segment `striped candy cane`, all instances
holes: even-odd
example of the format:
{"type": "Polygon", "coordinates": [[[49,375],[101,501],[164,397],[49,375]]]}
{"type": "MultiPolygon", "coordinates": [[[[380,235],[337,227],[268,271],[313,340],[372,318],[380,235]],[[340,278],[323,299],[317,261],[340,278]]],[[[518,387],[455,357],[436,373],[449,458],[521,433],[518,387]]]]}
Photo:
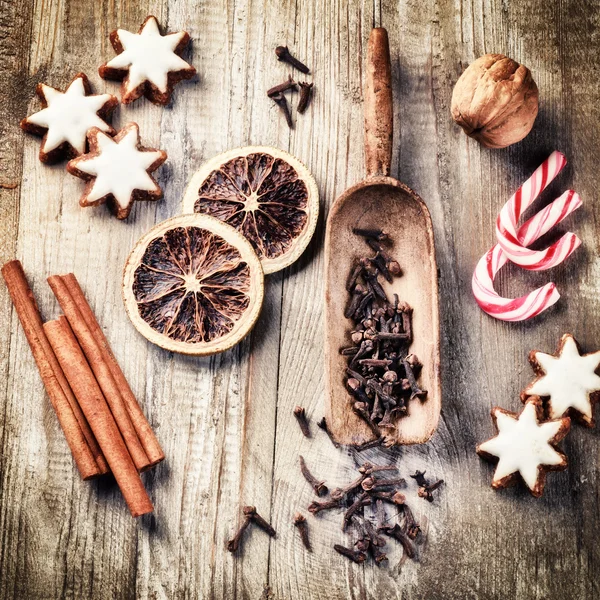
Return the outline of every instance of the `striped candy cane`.
{"type": "MultiPolygon", "coordinates": [[[[554,283],[549,283],[519,298],[513,299],[501,297],[494,289],[493,284],[496,275],[509,259],[499,244],[495,244],[478,262],[472,280],[472,290],[478,304],[484,312],[498,319],[508,321],[519,321],[531,318],[537,315],[554,304],[560,297],[554,283]]],[[[580,197],[574,191],[568,191],[535,215],[519,228],[516,238],[520,245],[527,246],[546,233],[553,227],[564,219],[581,205],[580,197]]]]}
{"type": "MultiPolygon", "coordinates": [[[[530,178],[522,185],[501,210],[496,223],[496,232],[498,243],[509,260],[527,270],[544,270],[558,265],[577,249],[582,242],[575,234],[568,232],[547,249],[538,251],[527,248],[525,244],[521,243],[517,230],[518,221],[523,213],[558,174],[566,164],[566,158],[560,152],[554,151],[536,170],[530,178]]],[[[553,211],[547,218],[553,219],[558,218],[553,211]]],[[[553,222],[558,223],[560,219],[553,222]]]]}

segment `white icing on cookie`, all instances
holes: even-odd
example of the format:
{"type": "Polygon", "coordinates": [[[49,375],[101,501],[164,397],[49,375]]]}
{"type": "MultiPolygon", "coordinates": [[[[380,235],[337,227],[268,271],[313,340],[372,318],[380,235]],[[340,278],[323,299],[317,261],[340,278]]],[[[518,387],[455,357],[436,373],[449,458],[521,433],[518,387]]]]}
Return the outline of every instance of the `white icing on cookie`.
{"type": "Polygon", "coordinates": [[[562,421],[556,421],[539,424],[537,419],[535,403],[527,402],[521,414],[516,418],[499,410],[495,410],[495,414],[499,435],[479,445],[478,450],[500,458],[493,478],[494,484],[514,473],[519,472],[529,488],[533,491],[538,479],[538,466],[543,465],[557,465],[563,463],[563,458],[550,444],[550,440],[556,436],[562,425],[562,421]]]}
{"type": "Polygon", "coordinates": [[[592,354],[581,356],[573,336],[565,336],[559,355],[555,356],[539,352],[535,352],[535,359],[543,370],[545,374],[526,388],[526,393],[531,395],[546,396],[550,398],[548,403],[550,418],[558,418],[564,415],[571,408],[579,412],[588,420],[592,420],[592,406],[590,398],[591,393],[600,390],[600,377],[594,373],[600,364],[600,351],[592,354]]]}
{"type": "Polygon", "coordinates": [[[42,148],[43,153],[49,153],[66,141],[81,155],[85,150],[87,131],[93,127],[97,127],[103,131],[110,131],[111,127],[96,114],[112,97],[110,94],[93,95],[87,96],[82,77],[77,77],[64,93],[46,85],[42,84],[42,91],[48,107],[27,117],[27,122],[48,129],[42,148]]]}
{"type": "Polygon", "coordinates": [[[157,21],[153,16],[147,20],[140,33],[136,34],[120,29],[118,31],[119,40],[124,50],[105,65],[108,67],[118,69],[128,69],[129,73],[126,83],[126,92],[129,93],[145,81],[149,81],[163,93],[167,91],[168,73],[193,68],[173,52],[184,36],[185,32],[172,33],[162,36],[159,30],[157,21]]]}
{"type": "Polygon", "coordinates": [[[87,196],[88,202],[93,202],[102,198],[108,194],[112,194],[120,207],[124,209],[128,207],[132,200],[132,194],[135,189],[139,190],[159,192],[159,188],[147,171],[153,163],[164,155],[159,151],[140,151],[137,147],[139,134],[137,127],[131,127],[124,137],[118,142],[105,134],[98,132],[97,139],[99,155],[77,160],[77,169],[88,174],[95,176],[92,188],[87,196]]]}

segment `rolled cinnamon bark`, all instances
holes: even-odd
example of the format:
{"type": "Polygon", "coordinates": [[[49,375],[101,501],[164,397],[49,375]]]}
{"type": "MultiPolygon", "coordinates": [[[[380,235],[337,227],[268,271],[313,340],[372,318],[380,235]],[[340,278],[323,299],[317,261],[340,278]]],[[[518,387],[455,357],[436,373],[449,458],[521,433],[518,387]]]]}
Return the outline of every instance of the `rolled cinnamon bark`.
{"type": "Polygon", "coordinates": [[[117,385],[139,439],[150,462],[151,467],[164,459],[164,453],[151,427],[143,413],[122,371],[113,354],[109,344],[74,274],[70,273],[61,277],[61,278],[78,308],[93,336],[110,370],[117,385]]]}
{"type": "Polygon", "coordinates": [[[48,282],[58,301],[83,351],[113,415],[124,441],[136,467],[140,472],[152,465],[142,446],[116,382],[110,369],[103,356],[100,348],[62,278],[57,275],[48,278],[48,282]]]}
{"type": "Polygon", "coordinates": [[[44,329],[60,364],[103,452],[133,516],[137,517],[153,511],[153,506],[140,478],[139,474],[96,379],[76,338],[65,317],[61,316],[57,319],[44,324],[44,329]]]}
{"type": "Polygon", "coordinates": [[[108,466],[93,434],[69,386],[44,332],[41,317],[21,264],[18,260],[7,262],[2,268],[2,274],[36,362],[44,385],[82,478],[86,480],[108,472],[108,466]]]}

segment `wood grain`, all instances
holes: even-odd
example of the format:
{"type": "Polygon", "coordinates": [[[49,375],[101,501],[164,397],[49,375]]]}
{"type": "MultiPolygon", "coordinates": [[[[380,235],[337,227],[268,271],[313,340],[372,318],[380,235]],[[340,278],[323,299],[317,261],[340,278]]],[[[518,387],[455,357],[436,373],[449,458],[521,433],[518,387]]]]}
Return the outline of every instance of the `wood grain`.
{"type": "Polygon", "coordinates": [[[571,463],[567,472],[550,475],[544,498],[536,501],[520,488],[498,493],[489,487],[493,469],[474,454],[474,445],[492,435],[491,406],[519,409],[519,391],[532,377],[526,357],[532,347],[553,352],[562,333],[573,332],[586,351],[600,348],[599,300],[600,248],[597,237],[600,207],[596,201],[600,111],[598,101],[600,0],[561,2],[485,0],[376,0],[217,1],[171,0],[28,0],[1,3],[0,26],[0,96],[0,183],[19,183],[15,189],[0,189],[0,258],[21,258],[46,320],[59,313],[45,280],[48,275],[74,271],[165,452],[166,460],[143,477],[157,511],[134,523],[113,482],[81,483],[3,286],[0,295],[0,599],[93,598],[222,598],[333,599],[358,598],[591,599],[600,596],[600,477],[598,432],[575,427],[563,445],[571,463]],[[273,144],[296,155],[315,173],[325,217],[335,197],[364,177],[363,97],[365,44],[372,26],[386,26],[390,36],[394,101],[394,157],[390,172],[424,198],[432,215],[440,279],[443,409],[437,433],[428,444],[386,452],[337,450],[314,424],[324,414],[324,220],[298,263],[268,279],[263,313],[251,337],[231,351],[211,359],[175,356],[147,343],[127,321],[120,297],[121,268],[136,240],[154,224],[178,213],[186,183],[203,161],[229,148],[250,144],[273,144]],[[172,104],[163,109],[143,100],[117,110],[116,125],[137,121],[143,144],[166,150],[170,158],[157,173],[166,198],[154,204],[138,202],[127,222],[119,222],[103,209],[81,209],[77,203],[83,183],[65,173],[64,165],[45,167],[37,159],[39,140],[18,131],[18,120],[38,108],[33,91],[39,80],[62,88],[81,69],[90,77],[94,90],[118,93],[118,84],[100,80],[96,68],[113,55],[107,34],[118,25],[134,32],[149,13],[171,31],[187,29],[193,41],[188,57],[198,70],[197,79],[177,85],[172,104]],[[520,294],[552,278],[563,296],[557,306],[537,320],[523,324],[500,323],[482,314],[471,298],[470,277],[477,259],[492,244],[494,217],[511,193],[554,148],[565,152],[570,164],[544,197],[544,204],[571,186],[580,193],[584,205],[559,229],[576,231],[584,245],[566,264],[544,274],[505,268],[497,285],[503,294],[520,294]],[[388,568],[353,565],[331,551],[333,543],[349,543],[337,515],[308,516],[312,491],[299,475],[298,454],[333,487],[348,481],[361,460],[398,461],[404,477],[419,467],[447,481],[433,505],[417,498],[414,485],[407,489],[408,500],[426,530],[418,562],[404,561],[395,547],[388,568]],[[530,67],[540,89],[541,111],[532,133],[521,143],[501,151],[485,150],[454,126],[449,113],[452,88],[465,66],[482,53],[503,52],[530,67]],[[311,68],[315,100],[290,132],[264,91],[292,72],[272,55],[277,44],[286,44],[311,68]],[[242,557],[234,558],[223,548],[240,521],[240,504],[253,504],[279,531],[275,540],[252,530],[242,557]],[[307,554],[291,522],[297,509],[307,514],[315,551],[307,554]],[[304,405],[311,420],[312,438],[302,437],[291,410],[304,405]]]}

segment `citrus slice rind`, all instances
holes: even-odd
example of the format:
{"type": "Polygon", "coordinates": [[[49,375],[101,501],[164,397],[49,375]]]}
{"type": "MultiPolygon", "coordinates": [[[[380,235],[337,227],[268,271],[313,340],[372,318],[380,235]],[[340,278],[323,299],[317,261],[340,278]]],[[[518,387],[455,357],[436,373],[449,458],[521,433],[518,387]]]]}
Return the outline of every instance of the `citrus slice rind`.
{"type": "Polygon", "coordinates": [[[288,266],[297,260],[307,247],[315,231],[319,210],[319,200],[316,182],[308,170],[298,159],[286,152],[268,146],[249,146],[228,151],[209,160],[195,173],[187,187],[183,201],[183,213],[209,214],[233,226],[249,240],[260,259],[265,274],[274,273],[288,266]]]}
{"type": "Polygon", "coordinates": [[[240,342],[253,327],[261,310],[264,294],[264,278],[261,263],[248,240],[231,226],[211,216],[200,214],[189,214],[172,218],[157,225],[143,236],[137,243],[126,262],[123,279],[123,297],[127,313],[136,329],[150,341],[169,351],[193,355],[209,355],[225,351],[240,342]]]}

